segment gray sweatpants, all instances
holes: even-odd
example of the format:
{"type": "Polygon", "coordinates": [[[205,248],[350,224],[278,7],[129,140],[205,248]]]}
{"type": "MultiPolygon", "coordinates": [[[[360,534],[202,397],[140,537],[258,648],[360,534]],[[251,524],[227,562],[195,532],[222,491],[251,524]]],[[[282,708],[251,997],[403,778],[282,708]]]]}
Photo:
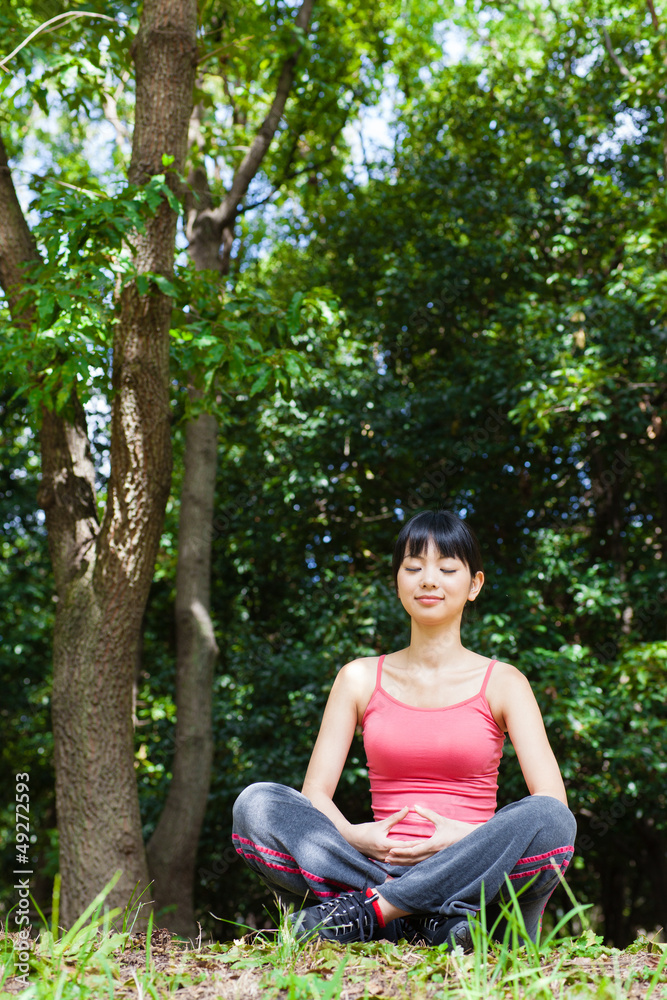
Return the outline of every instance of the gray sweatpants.
{"type": "Polygon", "coordinates": [[[265,781],[247,787],[236,800],[233,817],[233,842],[238,853],[284,903],[299,907],[312,905],[346,891],[380,887],[384,900],[409,913],[465,917],[480,910],[483,885],[489,927],[497,915],[499,902],[508,898],[505,875],[517,892],[527,932],[535,940],[546,903],[573,856],[576,827],[574,816],[564,804],[550,796],[529,796],[497,811],[490,819],[456,843],[412,867],[394,866],[365,857],[345,840],[332,822],[296,789],[265,781]]]}

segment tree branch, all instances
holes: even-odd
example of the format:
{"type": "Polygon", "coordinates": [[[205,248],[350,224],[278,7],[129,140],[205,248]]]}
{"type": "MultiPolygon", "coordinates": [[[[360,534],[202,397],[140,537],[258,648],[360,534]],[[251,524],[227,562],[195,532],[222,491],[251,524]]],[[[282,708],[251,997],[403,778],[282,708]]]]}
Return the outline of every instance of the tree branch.
{"type": "MultiPolygon", "coordinates": [[[[197,241],[199,227],[206,227],[212,223],[220,234],[223,244],[223,267],[225,257],[229,255],[233,238],[231,234],[225,234],[225,230],[232,230],[239,206],[248,189],[250,183],[256,175],[279,125],[294,78],[297,63],[302,47],[302,42],[285,61],[278,80],[274,97],[269,111],[254,137],[249,149],[235,173],[230,190],[219,206],[199,213],[192,240],[197,241]]],[[[306,34],[315,0],[304,0],[294,22],[295,28],[306,34]]]]}
{"type": "Polygon", "coordinates": [[[335,159],[335,153],[316,163],[312,163],[287,174],[284,174],[278,184],[274,186],[269,195],[255,202],[241,206],[237,210],[237,216],[241,215],[246,212],[261,206],[265,204],[279,191],[283,184],[307,173],[312,173],[316,172],[322,167],[331,162],[335,159]]]}
{"type": "Polygon", "coordinates": [[[234,49],[236,51],[244,44],[255,40],[255,36],[251,35],[248,35],[232,42],[227,45],[219,47],[201,56],[197,61],[197,65],[200,66],[205,62],[216,56],[234,49]]]}
{"type": "Polygon", "coordinates": [[[630,72],[617,55],[614,49],[609,35],[605,26],[602,26],[602,30],[606,49],[612,60],[616,65],[622,75],[626,77],[631,83],[636,83],[637,81],[636,77],[630,72]]]}
{"type": "Polygon", "coordinates": [[[117,23],[114,18],[103,14],[91,12],[64,12],[50,19],[42,24],[37,28],[7,56],[0,63],[0,70],[6,70],[7,63],[16,55],[35,37],[51,25],[64,20],[66,23],[78,17],[90,17],[108,20],[115,24],[117,23]]]}
{"type": "MultiPolygon", "coordinates": [[[[274,99],[267,115],[255,137],[248,152],[236,171],[232,186],[219,211],[221,218],[230,218],[237,208],[245,194],[251,181],[255,176],[272,140],[282,116],[289,93],[293,83],[296,65],[303,44],[299,44],[298,48],[285,62],[279,78],[274,99]]],[[[314,0],[304,0],[295,20],[295,27],[305,33],[309,23],[314,0]]]]}
{"type": "MultiPolygon", "coordinates": [[[[220,234],[211,220],[203,221],[202,216],[209,211],[213,203],[213,198],[205,166],[201,163],[194,163],[189,172],[185,200],[185,223],[186,235],[189,241],[189,253],[198,269],[221,270],[221,259],[219,254],[220,234]]],[[[189,145],[191,150],[197,149],[203,156],[204,140],[201,126],[203,107],[200,103],[193,108],[189,126],[189,145]]]]}
{"type": "Polygon", "coordinates": [[[20,206],[11,175],[4,141],[0,135],[0,282],[7,296],[14,322],[20,323],[22,318],[17,315],[18,301],[23,291],[25,280],[24,265],[29,262],[39,261],[39,253],[20,206]]]}
{"type": "Polygon", "coordinates": [[[113,94],[109,93],[104,93],[104,103],[103,107],[105,117],[113,127],[116,133],[117,141],[119,145],[124,141],[130,144],[132,139],[130,131],[120,119],[118,115],[117,106],[117,102],[121,95],[130,76],[130,72],[126,71],[123,75],[119,84],[113,94]]]}
{"type": "Polygon", "coordinates": [[[232,112],[232,121],[234,126],[241,124],[245,124],[245,122],[241,122],[241,117],[239,114],[238,109],[233,92],[230,86],[228,78],[225,73],[221,73],[221,80],[222,78],[224,92],[230,105],[232,112]]]}
{"type": "MultiPolygon", "coordinates": [[[[39,492],[39,503],[45,511],[49,544],[57,589],[61,595],[70,579],[78,573],[84,560],[90,558],[90,548],[99,531],[95,500],[94,469],[91,457],[84,410],[73,392],[66,419],[51,409],[43,407],[40,437],[42,458],[42,479],[39,492]]],[[[0,135],[0,282],[6,293],[13,321],[18,326],[29,328],[34,316],[22,310],[21,301],[26,285],[25,264],[39,262],[41,258],[18,201],[7,159],[6,148],[0,135]]]]}

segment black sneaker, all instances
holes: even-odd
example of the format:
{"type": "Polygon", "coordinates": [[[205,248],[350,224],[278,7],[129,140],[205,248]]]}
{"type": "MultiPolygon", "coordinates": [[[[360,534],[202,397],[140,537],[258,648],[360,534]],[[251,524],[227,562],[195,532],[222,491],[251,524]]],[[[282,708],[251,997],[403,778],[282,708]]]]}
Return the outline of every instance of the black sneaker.
{"type": "Polygon", "coordinates": [[[394,921],[385,928],[377,901],[379,897],[377,891],[369,888],[365,890],[344,893],[333,899],[291,914],[288,919],[296,939],[305,940],[317,936],[325,939],[338,941],[342,943],[380,939],[385,937],[394,921]]]}
{"type": "Polygon", "coordinates": [[[451,950],[456,947],[461,947],[465,954],[473,952],[474,948],[470,927],[467,918],[455,917],[447,917],[437,914],[433,915],[412,916],[402,918],[403,931],[406,938],[410,944],[432,946],[447,945],[446,950],[451,950]]]}

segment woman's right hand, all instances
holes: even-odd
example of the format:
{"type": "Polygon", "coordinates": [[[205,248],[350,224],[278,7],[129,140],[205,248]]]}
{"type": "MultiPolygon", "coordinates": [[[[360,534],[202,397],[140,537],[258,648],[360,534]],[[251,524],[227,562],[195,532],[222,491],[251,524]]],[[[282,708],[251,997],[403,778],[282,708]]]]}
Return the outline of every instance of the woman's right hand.
{"type": "MultiPolygon", "coordinates": [[[[357,824],[351,824],[349,834],[345,837],[353,847],[367,857],[385,862],[393,847],[396,847],[396,840],[388,838],[389,831],[408,814],[410,808],[406,806],[382,821],[357,824]]],[[[401,841],[401,847],[415,847],[420,841],[401,841]]]]}

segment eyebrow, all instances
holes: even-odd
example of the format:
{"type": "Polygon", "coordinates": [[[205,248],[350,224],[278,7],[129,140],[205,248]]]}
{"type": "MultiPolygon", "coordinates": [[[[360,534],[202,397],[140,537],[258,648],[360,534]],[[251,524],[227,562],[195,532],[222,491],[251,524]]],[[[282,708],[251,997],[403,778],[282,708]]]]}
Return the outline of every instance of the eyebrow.
{"type": "MultiPolygon", "coordinates": [[[[407,552],[403,558],[409,558],[416,559],[424,562],[427,557],[423,555],[412,555],[407,552]]],[[[442,560],[449,559],[455,560],[462,561],[459,556],[445,555],[439,555],[438,559],[442,560]]]]}

